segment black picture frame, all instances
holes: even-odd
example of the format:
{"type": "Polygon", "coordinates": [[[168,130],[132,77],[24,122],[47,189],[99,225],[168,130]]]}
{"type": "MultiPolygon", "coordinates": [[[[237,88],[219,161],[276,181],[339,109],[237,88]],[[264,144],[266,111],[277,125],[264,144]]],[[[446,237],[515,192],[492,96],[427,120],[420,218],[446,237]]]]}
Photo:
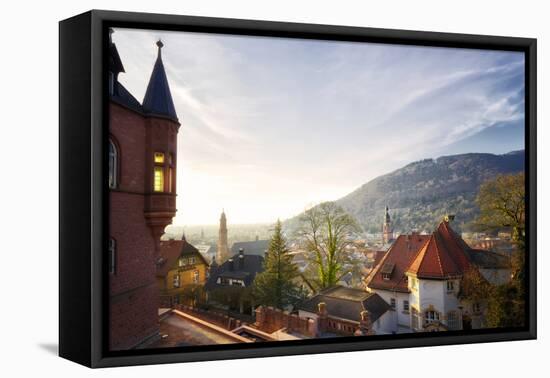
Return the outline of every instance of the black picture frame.
{"type": "Polygon", "coordinates": [[[395,348],[535,339],[537,334],[536,297],[536,81],[537,66],[536,39],[397,30],[184,16],[92,10],[59,23],[59,118],[60,220],[59,231],[59,356],[90,367],[102,367],[290,355],[395,348]],[[151,349],[108,352],[106,340],[106,269],[103,255],[107,241],[108,207],[105,182],[107,127],[106,49],[109,27],[118,27],[247,35],[399,44],[518,51],[525,52],[525,109],[526,185],[528,217],[526,221],[527,237],[527,276],[526,327],[515,329],[487,329],[467,332],[455,331],[433,334],[398,335],[306,340],[274,343],[218,345],[165,349],[151,349]]]}

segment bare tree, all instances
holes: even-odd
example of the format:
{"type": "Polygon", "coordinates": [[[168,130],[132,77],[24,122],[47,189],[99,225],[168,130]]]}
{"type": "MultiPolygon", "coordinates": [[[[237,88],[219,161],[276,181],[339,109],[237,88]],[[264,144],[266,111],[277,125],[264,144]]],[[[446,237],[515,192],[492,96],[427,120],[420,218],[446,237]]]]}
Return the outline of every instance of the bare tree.
{"type": "Polygon", "coordinates": [[[361,230],[354,218],[347,213],[334,202],[324,202],[306,211],[300,218],[301,223],[298,232],[298,237],[306,254],[310,267],[309,272],[305,274],[305,280],[311,288],[317,291],[330,287],[338,283],[341,278],[352,269],[345,269],[346,265],[350,266],[354,263],[350,253],[345,249],[351,244],[353,234],[361,230]]]}

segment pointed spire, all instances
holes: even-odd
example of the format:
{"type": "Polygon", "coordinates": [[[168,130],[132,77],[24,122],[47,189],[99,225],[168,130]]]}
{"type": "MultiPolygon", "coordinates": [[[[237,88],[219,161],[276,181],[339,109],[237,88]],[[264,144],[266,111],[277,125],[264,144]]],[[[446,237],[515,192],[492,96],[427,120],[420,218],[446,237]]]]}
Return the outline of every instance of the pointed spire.
{"type": "Polygon", "coordinates": [[[145,95],[143,102],[143,108],[148,114],[167,117],[177,122],[178,120],[171,94],[167,78],[162,59],[161,50],[164,45],[160,39],[156,43],[158,50],[157,59],[155,63],[145,95]]]}

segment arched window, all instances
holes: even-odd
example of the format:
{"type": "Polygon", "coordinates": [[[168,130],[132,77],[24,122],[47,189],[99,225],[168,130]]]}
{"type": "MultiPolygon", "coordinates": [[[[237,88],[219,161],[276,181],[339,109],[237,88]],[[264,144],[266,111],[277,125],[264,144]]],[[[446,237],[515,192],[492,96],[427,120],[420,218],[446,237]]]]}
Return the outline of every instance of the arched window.
{"type": "Polygon", "coordinates": [[[109,140],[109,188],[113,189],[118,186],[118,151],[115,145],[112,140],[109,140]]]}

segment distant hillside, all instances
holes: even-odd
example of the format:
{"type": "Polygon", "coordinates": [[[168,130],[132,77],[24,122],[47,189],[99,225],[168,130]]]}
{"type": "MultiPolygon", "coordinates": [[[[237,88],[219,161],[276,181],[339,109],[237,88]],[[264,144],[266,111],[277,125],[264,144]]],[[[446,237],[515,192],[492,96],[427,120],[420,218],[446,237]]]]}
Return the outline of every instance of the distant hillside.
{"type": "Polygon", "coordinates": [[[516,173],[524,170],[525,155],[523,150],[500,155],[481,153],[473,153],[440,157],[436,159],[428,159],[415,162],[393,172],[373,179],[348,195],[337,201],[344,209],[354,216],[367,232],[380,232],[383,219],[384,206],[389,206],[395,232],[408,232],[412,230],[431,231],[446,213],[456,214],[456,227],[460,228],[474,219],[478,211],[477,206],[474,201],[481,183],[503,173],[516,173]]]}

